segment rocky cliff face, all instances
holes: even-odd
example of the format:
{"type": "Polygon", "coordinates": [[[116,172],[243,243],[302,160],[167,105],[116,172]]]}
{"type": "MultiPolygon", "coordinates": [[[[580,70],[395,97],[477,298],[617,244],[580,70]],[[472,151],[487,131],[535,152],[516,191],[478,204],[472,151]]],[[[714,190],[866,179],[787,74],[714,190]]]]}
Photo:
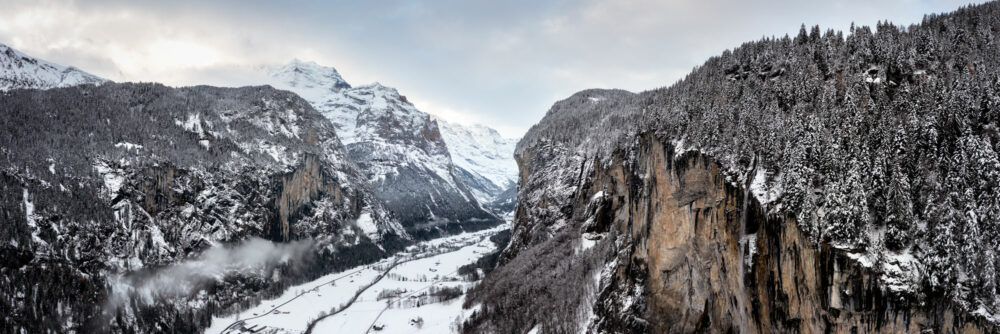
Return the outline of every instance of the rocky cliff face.
{"type": "Polygon", "coordinates": [[[632,153],[634,161],[628,163],[619,157],[606,168],[599,167],[589,171],[592,182],[580,190],[581,198],[590,198],[601,190],[605,199],[597,208],[607,219],[583,228],[601,232],[612,228],[627,239],[625,251],[619,255],[595,307],[596,320],[589,328],[600,332],[629,332],[640,331],[658,333],[720,332],[762,333],[787,332],[816,333],[916,333],[928,331],[940,333],[972,333],[993,332],[995,328],[956,311],[947,300],[930,299],[920,304],[910,295],[891,293],[872,271],[828,244],[817,245],[801,231],[792,218],[766,215],[756,200],[743,187],[732,185],[713,158],[694,152],[676,154],[673,147],[651,137],[644,137],[632,153]],[[645,307],[629,309],[624,302],[629,296],[645,307]]]}
{"type": "MultiPolygon", "coordinates": [[[[847,251],[813,242],[790,216],[767,215],[758,201],[711,157],[695,151],[681,152],[673,145],[651,135],[641,135],[631,146],[605,158],[584,158],[568,153],[557,144],[542,143],[517,155],[522,172],[522,185],[512,243],[505,252],[499,275],[507,273],[502,267],[517,265],[522,254],[558,242],[570,248],[585,248],[596,239],[612,248],[604,260],[604,268],[590,268],[593,274],[600,272],[599,287],[592,298],[581,301],[591,310],[576,318],[577,326],[553,323],[543,317],[513,320],[527,324],[520,328],[503,328],[492,312],[504,309],[501,302],[480,298],[482,312],[466,324],[468,333],[484,329],[517,332],[537,327],[544,333],[572,332],[576,330],[599,333],[777,333],[786,332],[817,333],[991,333],[998,328],[961,311],[944,298],[924,297],[892,292],[874,271],[851,257],[847,251]],[[574,236],[567,241],[557,241],[566,233],[574,236]]],[[[488,277],[484,284],[501,286],[514,281],[501,277],[488,277]]],[[[549,302],[528,295],[525,304],[530,309],[549,302]]]]}
{"type": "Polygon", "coordinates": [[[995,197],[1000,179],[998,116],[994,96],[997,58],[983,46],[996,45],[996,35],[984,32],[1000,28],[1000,3],[964,7],[952,13],[930,16],[904,30],[886,23],[842,33],[803,28],[796,37],[761,39],[713,57],[671,86],[638,93],[609,90],[585,90],[559,102],[519,142],[517,152],[521,173],[513,237],[500,265],[471,295],[483,307],[469,322],[469,328],[518,333],[537,328],[543,333],[576,331],[649,332],[735,331],[748,332],[899,332],[995,332],[1000,312],[996,263],[1000,230],[996,217],[1000,204],[995,197]],[[582,287],[601,286],[596,303],[549,286],[567,283],[582,287]],[[517,309],[525,303],[530,310],[582,309],[574,319],[553,320],[517,309]],[[531,270],[534,265],[557,270],[567,280],[531,270]],[[580,279],[588,269],[600,273],[598,284],[580,279]],[[602,270],[575,263],[606,263],[602,270]]]}

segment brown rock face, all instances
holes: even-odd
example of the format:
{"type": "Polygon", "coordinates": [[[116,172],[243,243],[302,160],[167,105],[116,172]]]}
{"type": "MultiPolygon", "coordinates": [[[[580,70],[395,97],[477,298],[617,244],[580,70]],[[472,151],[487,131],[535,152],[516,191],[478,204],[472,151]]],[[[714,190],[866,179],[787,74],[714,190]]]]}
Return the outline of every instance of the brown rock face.
{"type": "MultiPolygon", "coordinates": [[[[927,296],[922,302],[911,296],[891,293],[881,287],[877,273],[851,259],[842,251],[826,245],[815,245],[791,218],[766,215],[754,198],[729,182],[714,159],[696,152],[675,156],[672,146],[645,135],[629,154],[618,154],[611,164],[582,169],[581,184],[572,203],[573,216],[589,215],[594,223],[582,226],[585,231],[605,232],[613,228],[628,241],[621,244],[611,280],[603,285],[594,309],[597,320],[589,328],[589,332],[634,333],[973,333],[996,332],[996,328],[959,312],[948,302],[927,296]],[[596,211],[580,210],[594,200],[596,194],[605,199],[596,211]]],[[[518,215],[524,214],[524,208],[542,203],[520,203],[518,215]]],[[[517,226],[522,231],[531,227],[517,226]]]]}
{"type": "Polygon", "coordinates": [[[331,184],[324,178],[319,160],[314,156],[310,156],[305,159],[304,164],[293,171],[281,177],[278,181],[278,190],[274,208],[276,215],[269,231],[269,236],[276,241],[291,241],[292,232],[290,228],[290,220],[302,207],[318,197],[322,193],[332,194],[334,203],[342,203],[344,198],[340,188],[331,184]]]}
{"type": "Polygon", "coordinates": [[[175,177],[176,171],[174,167],[170,166],[164,166],[162,167],[153,167],[143,171],[145,174],[144,181],[140,186],[144,195],[144,199],[142,203],[143,209],[150,213],[154,213],[174,204],[175,193],[171,188],[175,177]]]}

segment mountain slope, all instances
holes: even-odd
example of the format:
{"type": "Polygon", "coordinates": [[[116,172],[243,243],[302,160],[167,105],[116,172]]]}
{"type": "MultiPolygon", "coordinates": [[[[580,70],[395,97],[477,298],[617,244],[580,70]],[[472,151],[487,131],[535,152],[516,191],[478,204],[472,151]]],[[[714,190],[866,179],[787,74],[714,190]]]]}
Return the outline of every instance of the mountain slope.
{"type": "Polygon", "coordinates": [[[755,41],[712,58],[673,86],[637,94],[610,90],[586,90],[559,102],[519,142],[516,155],[521,172],[517,211],[510,244],[497,267],[469,296],[480,311],[465,324],[466,332],[562,332],[657,333],[686,332],[997,332],[998,306],[996,260],[1000,253],[997,190],[1000,184],[998,74],[1000,59],[994,49],[998,42],[1000,3],[993,2],[942,15],[928,15],[921,24],[902,29],[887,23],[853,29],[849,35],[803,28],[798,36],[755,41]],[[559,309],[573,309],[570,315],[551,317],[559,309]]]}
{"type": "Polygon", "coordinates": [[[356,162],[376,194],[414,235],[433,235],[446,231],[455,231],[463,229],[476,229],[500,223],[496,216],[483,209],[459,176],[438,125],[429,115],[418,110],[394,89],[377,83],[358,87],[351,87],[333,69],[310,62],[293,61],[289,64],[269,70],[273,86],[301,94],[318,110],[335,124],[352,160],[356,162]]]}
{"type": "Polygon", "coordinates": [[[15,90],[0,95],[0,140],[3,144],[0,185],[6,195],[0,202],[0,210],[9,224],[1,230],[4,274],[0,286],[6,324],[32,332],[47,330],[89,332],[138,330],[191,332],[203,327],[212,313],[236,311],[258,299],[280,292],[288,284],[375,259],[405,244],[409,236],[368,188],[336,136],[334,126],[297,95],[267,87],[228,89],[201,86],[175,89],[153,84],[107,84],[44,90],[15,90]],[[256,237],[282,243],[256,242],[256,254],[269,254],[261,245],[276,248],[274,255],[240,256],[238,261],[259,261],[247,267],[225,265],[215,271],[209,266],[188,274],[183,264],[239,245],[256,237]],[[145,278],[177,275],[166,290],[145,278]],[[282,249],[295,254],[278,257],[282,249]]]}
{"type": "Polygon", "coordinates": [[[460,171],[462,178],[480,202],[490,206],[504,191],[516,187],[517,169],[513,156],[517,140],[504,138],[494,129],[480,125],[466,126],[437,119],[442,136],[447,144],[455,165],[460,171]]]}
{"type": "Polygon", "coordinates": [[[67,67],[31,57],[0,43],[0,91],[7,91],[12,89],[23,88],[45,89],[59,87],[65,87],[83,84],[99,84],[108,81],[72,67],[67,67]]]}

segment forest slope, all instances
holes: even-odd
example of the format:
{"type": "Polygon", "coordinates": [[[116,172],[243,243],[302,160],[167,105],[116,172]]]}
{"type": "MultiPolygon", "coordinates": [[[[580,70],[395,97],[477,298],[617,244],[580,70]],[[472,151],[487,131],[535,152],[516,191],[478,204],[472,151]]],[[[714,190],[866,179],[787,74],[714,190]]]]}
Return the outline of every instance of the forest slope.
{"type": "MultiPolygon", "coordinates": [[[[548,260],[538,254],[559,240],[580,240],[580,235],[601,238],[596,222],[613,217],[614,224],[643,224],[635,213],[615,217],[602,204],[604,194],[650,200],[665,200],[644,192],[652,180],[637,171],[645,162],[641,148],[656,144],[669,148],[668,161],[694,150],[711,157],[725,183],[757,201],[765,217],[790,217],[815,249],[832,249],[865,268],[862,272],[872,275],[880,292],[923,305],[947,306],[987,321],[997,321],[998,307],[996,258],[1000,250],[1000,162],[996,153],[1000,150],[1000,52],[1000,2],[962,8],[950,14],[926,16],[922,23],[905,28],[882,22],[874,28],[853,26],[847,34],[803,27],[798,35],[750,42],[711,59],[671,86],[635,94],[611,90],[587,90],[555,104],[542,121],[531,129],[518,145],[517,155],[522,173],[512,244],[505,252],[501,269],[515,263],[548,260]],[[620,192],[592,188],[595,172],[616,170],[620,192]]],[[[693,329],[645,327],[653,304],[629,303],[627,296],[655,296],[601,277],[601,292],[622,295],[616,310],[638,328],[685,332],[693,329]]],[[[491,284],[511,292],[524,272],[510,268],[515,274],[494,274],[482,284],[484,309],[503,310],[507,299],[489,299],[491,284]]],[[[630,241],[614,240],[611,255],[593,255],[613,269],[627,264],[616,254],[653,241],[644,236],[630,241]]],[[[744,261],[754,263],[758,257],[747,245],[761,245],[760,236],[738,235],[744,261]]],[[[531,305],[567,302],[536,291],[522,297],[531,305]],[[536,301],[535,295],[550,296],[536,301]]],[[[655,287],[675,281],[651,281],[644,268],[622,277],[655,287]]],[[[577,305],[589,301],[575,296],[568,305],[585,311],[601,304],[577,305]]],[[[600,328],[601,316],[574,320],[593,329],[600,328]]],[[[541,332],[564,332],[566,328],[544,320],[541,332]]],[[[507,320],[527,326],[538,321],[508,316],[507,320]]],[[[751,201],[743,200],[739,212],[752,212],[751,201]]],[[[939,330],[949,322],[939,318],[930,325],[939,330]]],[[[691,198],[701,198],[708,189],[694,189],[691,198]]],[[[527,289],[546,285],[541,281],[522,284],[527,289]]],[[[692,310],[709,309],[709,305],[693,305],[692,310]]],[[[667,224],[680,224],[685,220],[667,219],[667,224]]],[[[642,202],[624,201],[625,208],[642,202]]]]}

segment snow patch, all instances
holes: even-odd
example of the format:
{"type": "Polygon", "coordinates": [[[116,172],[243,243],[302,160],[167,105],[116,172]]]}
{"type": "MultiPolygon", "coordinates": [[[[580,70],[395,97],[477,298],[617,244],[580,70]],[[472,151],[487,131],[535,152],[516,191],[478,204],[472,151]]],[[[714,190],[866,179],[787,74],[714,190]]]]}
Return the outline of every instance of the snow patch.
{"type": "Polygon", "coordinates": [[[118,148],[123,148],[127,150],[138,150],[143,148],[143,145],[135,144],[127,142],[120,142],[113,145],[118,148]]]}
{"type": "Polygon", "coordinates": [[[25,210],[26,223],[32,231],[31,233],[32,239],[35,243],[43,245],[47,245],[47,243],[39,237],[40,231],[37,225],[35,213],[35,208],[34,204],[30,200],[30,195],[26,187],[23,191],[23,203],[25,210]]]}
{"type": "Polygon", "coordinates": [[[767,172],[761,171],[757,171],[753,177],[750,186],[750,190],[754,197],[759,201],[761,205],[767,206],[777,200],[781,195],[783,191],[780,187],[781,182],[768,182],[767,172]]]}
{"type": "Polygon", "coordinates": [[[756,252],[756,245],[757,233],[745,235],[741,238],[741,245],[746,245],[747,249],[747,253],[745,254],[744,263],[747,268],[753,268],[753,257],[756,252]]]}
{"type": "Polygon", "coordinates": [[[121,170],[112,168],[106,163],[102,161],[95,164],[94,167],[103,180],[104,188],[103,194],[105,195],[106,199],[112,199],[117,196],[118,193],[124,184],[125,178],[121,170]]]}
{"type": "Polygon", "coordinates": [[[603,234],[591,233],[583,233],[581,239],[581,246],[580,251],[584,251],[591,248],[599,242],[603,238],[603,234]]]}

